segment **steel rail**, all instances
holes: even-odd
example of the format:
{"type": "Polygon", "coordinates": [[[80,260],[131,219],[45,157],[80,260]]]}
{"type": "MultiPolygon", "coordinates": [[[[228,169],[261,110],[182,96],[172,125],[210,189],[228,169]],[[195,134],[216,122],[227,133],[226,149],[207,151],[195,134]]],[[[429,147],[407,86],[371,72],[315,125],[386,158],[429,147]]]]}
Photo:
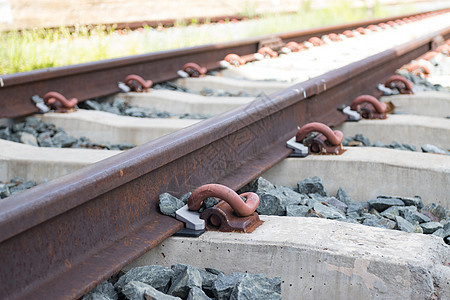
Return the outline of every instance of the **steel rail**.
{"type": "MultiPolygon", "coordinates": [[[[150,79],[155,83],[174,79],[178,77],[177,72],[185,63],[194,62],[210,70],[219,68],[219,63],[227,54],[232,53],[243,55],[254,53],[260,48],[263,43],[276,39],[280,39],[284,42],[293,41],[299,42],[307,40],[313,36],[319,36],[333,32],[340,32],[357,28],[410,16],[418,14],[413,14],[332,26],[252,38],[240,41],[213,44],[182,49],[159,52],[69,66],[50,68],[1,76],[0,95],[0,118],[12,118],[25,116],[39,111],[31,100],[32,96],[36,94],[42,96],[51,91],[56,91],[69,98],[76,98],[81,101],[109,95],[120,91],[117,83],[124,80],[128,74],[137,74],[146,79],[150,79]]],[[[436,11],[431,13],[440,13],[449,9],[436,11]]]]}
{"type": "Polygon", "coordinates": [[[295,134],[299,125],[314,121],[318,121],[331,125],[341,124],[346,118],[336,108],[343,104],[350,104],[355,95],[375,92],[375,83],[384,81],[397,68],[431,49],[433,40],[438,35],[450,36],[450,28],[442,30],[335,70],[266,97],[258,98],[247,106],[238,108],[99,162],[57,179],[3,200],[0,210],[0,254],[2,265],[0,272],[0,294],[7,299],[44,299],[77,298],[110,276],[181,228],[182,223],[172,218],[161,215],[158,211],[158,194],[165,192],[180,195],[206,183],[218,183],[237,189],[256,177],[289,155],[291,151],[285,147],[285,142],[295,134]]]}

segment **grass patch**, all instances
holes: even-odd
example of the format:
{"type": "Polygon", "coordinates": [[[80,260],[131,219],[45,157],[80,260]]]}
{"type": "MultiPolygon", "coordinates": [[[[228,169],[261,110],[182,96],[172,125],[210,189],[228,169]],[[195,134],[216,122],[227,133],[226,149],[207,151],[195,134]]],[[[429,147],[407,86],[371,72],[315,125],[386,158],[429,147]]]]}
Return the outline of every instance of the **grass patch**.
{"type": "MultiPolygon", "coordinates": [[[[142,30],[125,32],[114,28],[107,29],[103,26],[90,27],[86,26],[77,26],[73,32],[63,27],[56,29],[36,29],[19,32],[0,32],[0,74],[8,74],[52,67],[69,65],[159,51],[233,40],[237,40],[256,36],[350,22],[373,18],[378,18],[396,14],[413,12],[415,8],[411,6],[399,11],[385,8],[378,4],[371,8],[351,8],[351,1],[336,1],[334,5],[325,9],[316,10],[306,7],[293,14],[266,15],[256,19],[238,23],[195,25],[186,26],[180,21],[175,27],[164,29],[147,27],[142,30]]],[[[246,13],[250,15],[254,8],[249,7],[246,13]]]]}

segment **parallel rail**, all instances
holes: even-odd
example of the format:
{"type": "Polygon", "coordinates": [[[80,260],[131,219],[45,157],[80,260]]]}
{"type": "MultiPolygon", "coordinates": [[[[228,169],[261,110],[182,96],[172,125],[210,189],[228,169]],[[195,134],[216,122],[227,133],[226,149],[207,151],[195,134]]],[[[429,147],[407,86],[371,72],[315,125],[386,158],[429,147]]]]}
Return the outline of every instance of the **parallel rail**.
{"type": "MultiPolygon", "coordinates": [[[[232,53],[243,55],[254,53],[260,48],[261,42],[275,38],[279,38],[284,42],[292,41],[301,42],[315,36],[319,36],[333,32],[340,32],[379,23],[411,16],[413,15],[404,15],[393,18],[385,18],[348,24],[332,26],[292,32],[275,35],[257,37],[240,41],[221,43],[176,50],[164,51],[154,53],[69,66],[44,69],[1,76],[0,95],[0,118],[12,118],[37,113],[37,109],[31,100],[32,96],[37,94],[41,96],[50,91],[55,90],[70,98],[74,97],[82,101],[120,92],[117,83],[124,80],[127,75],[134,73],[151,80],[155,83],[174,79],[178,77],[177,72],[186,62],[194,62],[210,70],[218,68],[220,62],[227,54],[232,53]]],[[[440,13],[446,10],[439,10],[440,13]]]]}
{"type": "MultiPolygon", "coordinates": [[[[165,192],[180,195],[206,183],[222,183],[236,190],[289,155],[285,142],[295,134],[297,126],[313,121],[320,121],[329,125],[338,125],[346,119],[336,108],[343,104],[350,104],[355,94],[376,93],[374,83],[383,81],[400,66],[430,50],[436,36],[450,37],[450,27],[304,82],[295,85],[290,88],[256,100],[245,107],[238,108],[158,139],[11,197],[3,203],[0,213],[0,255],[2,262],[0,277],[0,293],[7,298],[51,299],[56,298],[77,298],[184,226],[180,221],[158,214],[158,194],[165,192]]],[[[206,55],[206,49],[212,49],[214,59],[222,59],[225,48],[206,46],[199,53],[197,48],[186,50],[190,55],[178,57],[179,65],[172,62],[158,78],[170,79],[183,61],[195,61],[206,55]]],[[[169,60],[169,53],[161,53],[146,63],[147,57],[136,58],[146,66],[161,66],[169,60]]],[[[113,77],[109,91],[116,89],[114,80],[138,66],[126,66],[127,58],[113,62],[121,69],[113,77]]],[[[61,82],[69,82],[75,75],[81,83],[83,74],[70,75],[69,68],[57,71],[67,76],[61,82]]],[[[106,72],[97,66],[91,65],[92,72],[106,72]]],[[[92,91],[104,93],[102,85],[92,91]]],[[[142,66],[143,72],[153,73],[155,68],[148,70],[142,66]]],[[[235,42],[235,47],[251,48],[255,45],[240,46],[235,42]]]]}

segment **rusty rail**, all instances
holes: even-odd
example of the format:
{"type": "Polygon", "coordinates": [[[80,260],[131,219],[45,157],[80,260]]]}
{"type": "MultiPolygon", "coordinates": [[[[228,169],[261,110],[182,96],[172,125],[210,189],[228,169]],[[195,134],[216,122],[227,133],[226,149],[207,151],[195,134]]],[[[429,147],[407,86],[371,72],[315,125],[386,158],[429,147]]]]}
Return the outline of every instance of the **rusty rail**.
{"type": "Polygon", "coordinates": [[[305,41],[314,36],[319,36],[333,32],[342,32],[347,30],[385,22],[389,20],[408,17],[413,15],[404,15],[394,17],[358,22],[350,24],[338,25],[253,38],[240,41],[221,43],[176,50],[164,51],[159,52],[69,66],[43,69],[32,71],[1,76],[2,82],[0,89],[0,118],[11,118],[23,116],[38,112],[30,97],[36,94],[43,96],[48,92],[56,90],[67,98],[76,98],[80,101],[109,95],[120,91],[117,84],[130,74],[137,74],[156,83],[174,79],[178,77],[177,73],[187,62],[194,62],[209,70],[218,68],[220,60],[230,53],[235,53],[242,56],[248,54],[257,52],[260,47],[280,40],[284,42],[294,41],[298,42],[305,41]]]}
{"type": "Polygon", "coordinates": [[[164,191],[180,195],[206,183],[219,183],[237,189],[289,155],[291,151],[285,147],[285,142],[295,134],[298,126],[314,121],[319,121],[328,125],[337,125],[347,118],[336,109],[343,104],[350,104],[355,95],[375,92],[375,82],[384,82],[395,69],[430,50],[434,36],[441,34],[448,36],[450,32],[449,28],[443,31],[434,33],[293,86],[287,89],[259,99],[244,107],[238,108],[81,169],[73,173],[13,196],[3,201],[0,213],[0,253],[2,264],[0,271],[0,292],[3,298],[51,299],[62,298],[77,298],[181,228],[183,223],[158,213],[158,195],[164,191]]]}

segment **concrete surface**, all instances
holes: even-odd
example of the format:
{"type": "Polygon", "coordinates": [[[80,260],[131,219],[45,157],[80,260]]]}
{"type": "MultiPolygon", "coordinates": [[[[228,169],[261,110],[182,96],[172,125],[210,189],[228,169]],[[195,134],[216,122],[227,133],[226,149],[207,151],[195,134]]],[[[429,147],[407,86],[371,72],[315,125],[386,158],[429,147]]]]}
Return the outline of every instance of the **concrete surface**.
{"type": "Polygon", "coordinates": [[[362,59],[409,41],[417,39],[417,37],[428,33],[430,28],[444,28],[450,25],[448,13],[431,19],[426,19],[395,28],[367,34],[362,36],[337,42],[331,42],[320,47],[315,47],[311,48],[307,51],[303,51],[286,56],[254,62],[237,68],[233,67],[221,71],[222,76],[237,78],[241,77],[251,80],[271,80],[275,78],[280,81],[285,82],[301,82],[340,67],[362,59]]]}
{"type": "Polygon", "coordinates": [[[34,116],[41,119],[46,122],[53,123],[58,127],[62,127],[68,134],[77,137],[85,136],[97,143],[105,142],[110,143],[132,143],[138,145],[142,144],[194,124],[202,120],[176,119],[152,118],[138,118],[125,116],[121,116],[106,112],[80,109],[76,111],[68,113],[49,113],[42,115],[39,114],[34,116]]]}
{"type": "Polygon", "coordinates": [[[324,219],[268,216],[260,216],[264,223],[251,234],[207,232],[198,238],[171,237],[164,241],[127,267],[156,264],[169,267],[176,263],[187,263],[199,268],[210,267],[218,269],[228,274],[234,272],[264,273],[269,277],[282,276],[282,299],[450,299],[450,247],[444,244],[441,238],[420,234],[414,234],[324,219]]]}
{"type": "Polygon", "coordinates": [[[351,197],[358,201],[367,201],[375,198],[379,195],[395,195],[411,197],[415,195],[420,195],[425,203],[438,203],[450,209],[450,156],[436,154],[411,152],[407,151],[368,147],[351,147],[342,155],[310,155],[304,158],[287,158],[264,173],[261,176],[276,184],[294,187],[298,181],[315,176],[320,177],[331,195],[336,195],[338,188],[342,187],[351,197]]]}
{"type": "Polygon", "coordinates": [[[53,148],[37,147],[13,142],[0,139],[0,180],[5,182],[17,176],[40,183],[45,179],[54,179],[70,173],[85,166],[117,154],[122,151],[83,149],[53,148]]]}
{"type": "Polygon", "coordinates": [[[148,93],[121,93],[113,96],[113,98],[119,98],[124,100],[131,105],[136,106],[150,108],[155,108],[161,111],[167,111],[176,114],[181,114],[185,113],[194,114],[198,113],[203,114],[215,115],[249,103],[255,99],[254,97],[223,97],[205,96],[175,91],[165,90],[152,90],[148,93]]]}
{"type": "Polygon", "coordinates": [[[358,122],[346,122],[335,128],[344,132],[344,137],[352,137],[360,133],[369,138],[372,143],[379,141],[385,144],[389,144],[394,141],[401,143],[413,144],[419,152],[421,146],[427,144],[431,144],[444,149],[450,149],[450,119],[412,115],[398,115],[388,115],[388,118],[384,120],[365,120],[363,119],[358,122]]]}
{"type": "Polygon", "coordinates": [[[444,118],[450,115],[450,93],[442,92],[437,92],[431,91],[429,92],[418,93],[413,95],[401,95],[385,96],[380,98],[380,102],[392,102],[396,107],[396,112],[403,113],[428,116],[433,117],[439,117],[444,118]]]}
{"type": "Polygon", "coordinates": [[[225,90],[229,92],[236,93],[244,91],[252,96],[259,96],[261,93],[270,94],[283,89],[290,87],[292,83],[268,81],[259,81],[241,80],[217,76],[205,76],[198,78],[181,78],[174,81],[176,84],[199,92],[205,88],[216,90],[219,89],[225,90]]]}
{"type": "Polygon", "coordinates": [[[450,87],[450,75],[442,75],[438,76],[430,76],[427,80],[434,84],[439,84],[445,87],[450,87]]]}

